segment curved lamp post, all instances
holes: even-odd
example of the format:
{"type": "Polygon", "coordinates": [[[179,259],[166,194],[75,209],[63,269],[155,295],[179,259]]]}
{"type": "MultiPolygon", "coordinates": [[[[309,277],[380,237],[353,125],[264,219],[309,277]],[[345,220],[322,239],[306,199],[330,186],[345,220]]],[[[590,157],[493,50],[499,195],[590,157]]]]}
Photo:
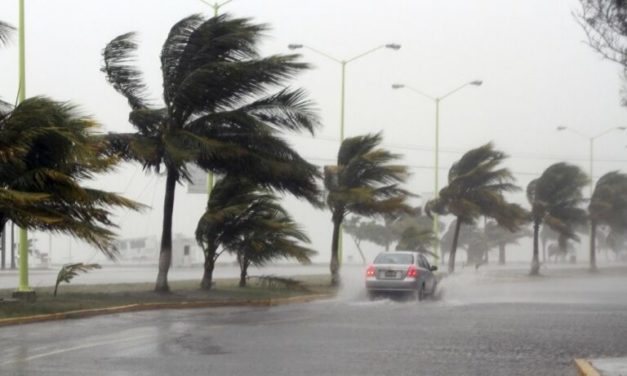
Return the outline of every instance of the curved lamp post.
{"type": "MultiPolygon", "coordinates": [[[[462,89],[468,86],[481,86],[484,82],[481,80],[472,80],[461,85],[441,96],[433,96],[425,93],[411,86],[399,83],[392,84],[392,89],[406,89],[432,101],[435,103],[435,162],[434,166],[435,170],[434,177],[434,197],[437,197],[439,189],[439,141],[440,105],[441,101],[462,89]]],[[[442,259],[440,252],[439,223],[439,217],[436,213],[433,218],[433,232],[435,236],[434,247],[434,252],[441,263],[442,259]]]]}
{"type": "Polygon", "coordinates": [[[609,128],[593,136],[584,133],[572,128],[565,126],[559,126],[555,129],[558,131],[569,131],[580,136],[581,137],[589,140],[589,163],[590,185],[590,197],[592,197],[594,187],[593,166],[594,142],[596,139],[613,131],[623,131],[627,129],[627,127],[622,126],[609,128]]]}

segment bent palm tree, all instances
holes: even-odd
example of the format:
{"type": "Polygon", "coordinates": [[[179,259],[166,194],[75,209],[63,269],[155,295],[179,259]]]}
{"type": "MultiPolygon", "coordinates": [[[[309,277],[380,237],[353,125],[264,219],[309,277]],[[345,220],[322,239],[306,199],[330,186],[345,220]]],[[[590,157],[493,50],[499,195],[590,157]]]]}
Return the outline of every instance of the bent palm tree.
{"type": "Polygon", "coordinates": [[[332,285],[339,286],[339,264],[338,253],[340,229],[342,222],[348,213],[370,217],[412,210],[406,203],[409,193],[399,187],[398,183],[404,182],[408,175],[406,166],[389,164],[400,157],[384,149],[378,147],[382,140],[381,134],[372,134],[344,139],[340,147],[336,165],[324,167],[324,183],[328,192],[327,199],[327,204],[332,213],[333,230],[332,239],[330,268],[332,277],[332,285]]]}
{"type": "Polygon", "coordinates": [[[209,200],[207,211],[200,220],[196,232],[197,239],[205,252],[205,271],[201,285],[202,289],[210,289],[213,269],[217,258],[225,251],[236,254],[241,268],[240,285],[245,287],[248,267],[252,265],[262,265],[277,258],[294,258],[301,263],[310,263],[310,258],[316,252],[299,244],[299,242],[309,242],[309,240],[287,213],[278,203],[276,197],[267,190],[261,188],[248,180],[228,176],[219,180],[209,200]]]}
{"type": "Polygon", "coordinates": [[[302,90],[283,89],[274,93],[270,91],[309,66],[297,61],[299,55],[277,55],[261,58],[256,47],[267,26],[252,23],[249,19],[238,19],[223,15],[206,20],[196,14],[180,21],[172,27],[161,51],[161,66],[163,78],[163,107],[154,107],[145,96],[145,87],[138,69],[133,66],[132,62],[137,45],[133,33],[124,34],[112,40],[103,51],[104,65],[102,69],[115,89],[126,97],[132,110],[129,118],[137,133],[110,135],[111,148],[127,159],[139,161],[147,170],[165,170],[166,178],[159,270],[155,291],[168,292],[167,274],[171,263],[173,210],[176,184],[189,178],[187,166],[193,163],[206,171],[247,177],[257,184],[303,197],[314,203],[318,203],[318,189],[315,181],[319,174],[317,168],[300,157],[279,135],[280,130],[313,132],[317,124],[317,116],[302,90]]]}
{"type": "Polygon", "coordinates": [[[586,223],[586,212],[580,207],[584,200],[581,190],[588,182],[588,177],[579,167],[565,163],[556,163],[547,168],[540,177],[530,182],[527,188],[527,197],[531,207],[531,216],[533,224],[534,239],[533,244],[533,257],[530,275],[538,275],[540,266],[539,257],[539,229],[541,224],[545,223],[552,229],[566,238],[578,240],[575,230],[576,225],[586,223]]]}
{"type": "Polygon", "coordinates": [[[94,120],[78,115],[74,107],[68,104],[56,102],[46,98],[36,97],[26,100],[9,112],[0,112],[0,228],[9,220],[25,228],[67,233],[82,239],[97,247],[112,258],[116,251],[113,243],[114,234],[110,228],[115,227],[110,218],[110,208],[117,207],[139,209],[139,205],[119,195],[83,186],[83,182],[92,178],[97,174],[111,171],[119,159],[104,155],[106,144],[102,138],[94,133],[97,125],[94,120]]]}
{"type": "Polygon", "coordinates": [[[516,231],[527,215],[526,211],[517,204],[508,203],[504,196],[504,192],[512,192],[520,189],[514,184],[514,178],[508,169],[499,166],[507,156],[503,153],[494,149],[492,142],[469,151],[450,168],[448,176],[449,185],[440,190],[437,198],[429,201],[424,208],[429,215],[433,212],[443,215],[451,214],[456,217],[455,228],[449,258],[448,270],[452,273],[455,268],[455,259],[460,229],[462,224],[473,224],[481,216],[495,219],[497,223],[511,231],[516,231]]]}
{"type": "Polygon", "coordinates": [[[624,232],[627,227],[627,174],[614,171],[603,175],[596,184],[588,208],[590,223],[590,268],[593,272],[597,269],[596,262],[596,234],[598,225],[607,225],[612,230],[619,233],[624,232]]]}
{"type": "Polygon", "coordinates": [[[201,284],[201,289],[210,289],[212,285],[212,277],[216,261],[227,248],[231,244],[235,241],[242,231],[249,231],[249,217],[252,203],[271,199],[270,193],[258,191],[258,187],[247,180],[235,178],[228,175],[218,180],[209,198],[206,211],[200,219],[196,229],[196,238],[204,253],[205,258],[204,267],[204,272],[201,284]]]}

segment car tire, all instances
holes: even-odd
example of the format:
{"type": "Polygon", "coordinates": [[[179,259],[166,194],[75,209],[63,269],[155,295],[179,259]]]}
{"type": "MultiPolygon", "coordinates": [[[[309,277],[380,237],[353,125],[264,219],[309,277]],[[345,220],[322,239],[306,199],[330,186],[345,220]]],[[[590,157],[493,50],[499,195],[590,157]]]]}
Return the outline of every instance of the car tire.
{"type": "Polygon", "coordinates": [[[375,292],[373,291],[367,291],[367,297],[369,301],[371,301],[375,300],[377,296],[375,292]]]}

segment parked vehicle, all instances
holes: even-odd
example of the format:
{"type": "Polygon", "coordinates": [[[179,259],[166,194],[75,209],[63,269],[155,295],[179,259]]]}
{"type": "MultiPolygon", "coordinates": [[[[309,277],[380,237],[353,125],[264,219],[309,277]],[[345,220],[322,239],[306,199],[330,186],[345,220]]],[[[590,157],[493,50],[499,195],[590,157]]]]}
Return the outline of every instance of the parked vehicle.
{"type": "Polygon", "coordinates": [[[435,292],[437,281],[432,271],[437,270],[437,266],[431,266],[425,256],[419,253],[411,252],[398,252],[384,252],[379,254],[366,270],[365,282],[368,295],[371,299],[379,295],[389,293],[411,293],[414,298],[418,301],[422,301],[427,294],[431,295],[435,292]]]}

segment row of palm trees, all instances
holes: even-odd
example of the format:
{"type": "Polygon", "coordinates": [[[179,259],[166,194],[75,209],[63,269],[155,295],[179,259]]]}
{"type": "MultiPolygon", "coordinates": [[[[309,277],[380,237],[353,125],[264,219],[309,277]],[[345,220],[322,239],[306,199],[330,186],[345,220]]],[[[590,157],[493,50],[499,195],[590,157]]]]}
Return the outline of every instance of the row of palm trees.
{"type": "MultiPolygon", "coordinates": [[[[102,71],[115,90],[126,98],[130,107],[129,118],[135,132],[100,134],[95,120],[79,114],[72,105],[45,98],[31,98],[16,106],[0,103],[0,226],[9,220],[28,228],[68,233],[88,241],[113,258],[116,253],[110,210],[116,206],[141,210],[141,205],[118,195],[81,185],[96,174],[108,172],[120,161],[140,163],[146,172],[166,173],[162,231],[156,292],[167,292],[172,253],[172,225],[177,184],[190,180],[188,167],[192,165],[224,177],[217,183],[195,233],[205,253],[205,270],[201,286],[210,289],[215,262],[224,251],[236,255],[241,268],[241,285],[245,284],[248,265],[260,265],[276,257],[290,257],[306,263],[315,252],[303,245],[308,238],[279,203],[276,194],[287,193],[306,200],[316,208],[329,207],[333,226],[330,267],[333,285],[339,284],[339,243],[342,223],[349,214],[367,217],[416,212],[406,203],[411,194],[400,187],[408,177],[407,167],[396,163],[400,156],[380,148],[381,134],[366,135],[345,139],[340,146],[336,165],[325,167],[323,172],[300,156],[283,138],[284,132],[315,132],[320,122],[313,105],[302,89],[283,88],[290,79],[310,66],[299,61],[299,55],[259,56],[258,43],[267,26],[224,15],[207,19],[195,14],[174,24],[162,47],[161,58],[163,89],[161,106],[148,97],[140,70],[134,64],[137,45],[134,32],[120,35],[104,46],[102,71]],[[324,180],[326,202],[318,182],[324,180]]],[[[599,181],[596,204],[591,204],[589,217],[578,207],[582,203],[581,188],[587,179],[576,167],[564,164],[554,165],[528,187],[532,212],[507,201],[504,194],[518,189],[509,170],[500,166],[506,156],[488,144],[467,153],[449,170],[449,184],[425,207],[427,213],[453,214],[457,220],[448,268],[453,272],[460,226],[473,223],[481,216],[492,218],[501,226],[513,232],[533,217],[535,231],[542,222],[574,239],[572,228],[580,218],[591,218],[592,227],[619,221],[604,205],[623,193],[616,185],[622,174],[599,181]]],[[[0,22],[0,44],[6,41],[13,28],[0,22]]],[[[407,244],[424,238],[424,233],[407,233],[407,244]]]]}
{"type": "MultiPolygon", "coordinates": [[[[285,87],[287,81],[310,66],[299,61],[299,55],[259,56],[258,44],[267,27],[244,18],[234,18],[224,15],[207,19],[194,14],[173,25],[162,47],[161,62],[163,84],[162,105],[149,98],[141,72],[134,64],[137,46],[134,33],[125,33],[113,39],[104,47],[102,71],[113,88],[126,98],[130,107],[129,120],[135,132],[99,134],[94,120],[78,114],[72,105],[41,98],[28,99],[16,107],[3,103],[0,119],[0,226],[10,220],[24,227],[72,234],[91,242],[113,258],[116,254],[110,210],[117,206],[140,210],[143,206],[115,194],[83,187],[82,183],[97,174],[108,172],[120,161],[137,162],[148,172],[164,172],[166,176],[159,270],[155,288],[157,292],[169,292],[168,275],[172,254],[172,228],[176,185],[189,180],[188,166],[194,165],[223,177],[215,188],[195,234],[205,253],[205,271],[201,287],[210,288],[215,261],[224,251],[235,254],[241,266],[241,285],[245,284],[248,266],[261,264],[276,257],[290,257],[308,263],[314,251],[302,245],[309,239],[277,201],[276,193],[289,193],[320,208],[324,206],[320,187],[321,171],[301,157],[282,137],[284,132],[315,131],[319,124],[318,116],[303,90],[285,87]]],[[[398,186],[407,176],[406,167],[390,164],[397,156],[379,148],[382,135],[368,135],[346,140],[340,148],[337,166],[325,168],[324,180],[327,191],[327,203],[332,210],[334,229],[331,267],[334,285],[339,283],[338,242],[341,222],[347,213],[370,215],[385,211],[408,210],[405,201],[408,194],[398,186]]],[[[4,42],[13,30],[9,25],[0,24],[0,42],[4,42]]]]}
{"type": "Polygon", "coordinates": [[[437,197],[426,204],[425,209],[427,213],[450,214],[456,217],[454,234],[448,261],[449,273],[455,270],[455,258],[461,225],[473,225],[481,217],[493,219],[495,224],[513,233],[518,231],[526,224],[531,222],[533,230],[533,255],[531,269],[531,275],[538,275],[540,270],[539,251],[539,232],[541,225],[545,225],[557,233],[563,241],[568,239],[579,240],[575,230],[588,223],[590,227],[590,270],[596,270],[596,234],[598,226],[606,226],[618,233],[623,233],[627,228],[627,174],[615,171],[607,173],[598,180],[586,209],[582,190],[589,182],[589,178],[579,167],[562,162],[551,165],[540,176],[529,183],[526,190],[530,207],[529,211],[517,204],[508,202],[503,194],[520,190],[514,183],[514,179],[510,171],[501,165],[506,156],[490,143],[465,153],[459,161],[453,164],[448,175],[449,184],[440,191],[437,197]]]}

